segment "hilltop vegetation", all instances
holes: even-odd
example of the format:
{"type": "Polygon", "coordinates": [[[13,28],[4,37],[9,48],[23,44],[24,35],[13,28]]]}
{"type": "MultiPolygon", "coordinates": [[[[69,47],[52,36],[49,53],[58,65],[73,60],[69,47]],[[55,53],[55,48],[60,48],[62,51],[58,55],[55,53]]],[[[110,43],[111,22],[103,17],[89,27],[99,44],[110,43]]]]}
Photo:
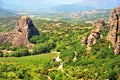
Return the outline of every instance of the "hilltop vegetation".
{"type": "MultiPolygon", "coordinates": [[[[17,47],[12,48],[11,49],[10,44],[1,44],[0,47],[2,49],[7,49],[12,51],[16,51],[16,54],[22,54],[18,52],[25,52],[30,54],[27,54],[32,56],[24,57],[22,57],[16,56],[20,58],[13,57],[9,58],[0,58],[0,78],[3,79],[23,79],[23,80],[27,79],[32,80],[32,79],[41,80],[77,80],[79,79],[84,80],[92,79],[97,80],[95,79],[101,80],[101,79],[105,80],[106,79],[115,80],[119,80],[120,78],[120,55],[116,56],[115,57],[113,53],[113,49],[114,48],[107,46],[112,44],[106,40],[106,36],[108,32],[106,27],[102,31],[103,39],[98,39],[96,44],[92,46],[92,51],[90,55],[87,55],[86,50],[86,45],[84,46],[81,45],[81,40],[83,36],[89,35],[92,28],[91,24],[70,24],[66,22],[58,21],[49,21],[37,19],[33,19],[33,22],[38,29],[40,33],[40,35],[39,36],[35,36],[30,39],[30,42],[34,44],[34,46],[33,50],[29,51],[28,50],[24,45],[17,47]],[[58,69],[58,68],[61,63],[52,61],[52,60],[56,54],[51,52],[55,52],[53,51],[61,52],[60,57],[61,61],[62,59],[63,69],[58,69]],[[73,60],[75,55],[75,51],[77,53],[76,58],[76,60],[73,60]],[[40,54],[42,55],[34,55],[36,54],[40,54]],[[46,53],[47,54],[42,54],[44,53],[46,53]]],[[[2,32],[4,32],[4,28],[3,30],[1,26],[0,29],[2,29],[2,32]]],[[[6,57],[6,55],[2,55],[5,57],[6,57]]],[[[15,52],[12,53],[15,54],[15,52]]],[[[11,56],[9,55],[7,55],[7,56],[11,56]]],[[[19,55],[22,56],[24,55],[19,55]]]]}
{"type": "Polygon", "coordinates": [[[16,22],[16,20],[19,18],[13,17],[7,17],[3,18],[0,18],[0,33],[11,31],[13,29],[14,29],[16,22]]]}

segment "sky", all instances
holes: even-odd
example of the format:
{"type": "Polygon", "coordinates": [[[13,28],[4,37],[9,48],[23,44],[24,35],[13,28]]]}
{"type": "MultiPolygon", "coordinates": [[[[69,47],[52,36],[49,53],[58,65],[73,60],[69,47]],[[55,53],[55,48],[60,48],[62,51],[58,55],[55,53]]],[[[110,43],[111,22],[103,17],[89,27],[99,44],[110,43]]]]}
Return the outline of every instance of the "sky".
{"type": "Polygon", "coordinates": [[[51,7],[64,4],[72,4],[77,3],[81,0],[63,0],[65,1],[61,0],[8,0],[10,1],[6,0],[0,0],[1,2],[0,3],[3,8],[12,8],[10,9],[15,8],[30,8],[28,9],[33,8],[34,9],[35,8],[39,8],[37,7],[42,8],[47,7],[51,7]]]}
{"type": "Polygon", "coordinates": [[[86,5],[90,5],[95,7],[112,8],[118,6],[120,6],[120,0],[0,0],[0,7],[2,7],[8,9],[35,9],[48,8],[56,6],[63,5],[68,4],[66,5],[71,4],[77,4],[75,3],[85,6],[86,5]]]}

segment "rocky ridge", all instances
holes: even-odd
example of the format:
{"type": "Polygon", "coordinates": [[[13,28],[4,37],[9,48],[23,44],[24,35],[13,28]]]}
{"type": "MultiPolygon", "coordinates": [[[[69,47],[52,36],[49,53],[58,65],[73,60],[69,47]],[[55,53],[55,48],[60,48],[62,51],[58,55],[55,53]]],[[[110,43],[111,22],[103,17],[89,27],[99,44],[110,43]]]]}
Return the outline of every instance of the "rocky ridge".
{"type": "Polygon", "coordinates": [[[85,37],[83,37],[82,41],[82,45],[87,45],[87,50],[86,48],[88,54],[89,52],[90,54],[92,47],[91,46],[95,44],[96,44],[97,39],[99,39],[101,35],[101,31],[103,26],[105,26],[105,22],[104,21],[99,19],[99,20],[94,21],[92,24],[93,28],[90,34],[91,35],[89,35],[85,37]]]}
{"type": "MultiPolygon", "coordinates": [[[[113,46],[114,50],[114,53],[115,55],[120,54],[120,7],[117,7],[113,9],[110,14],[109,21],[109,29],[110,29],[107,36],[107,40],[111,42],[113,46]]],[[[99,39],[101,35],[101,31],[103,26],[105,26],[105,22],[102,20],[95,20],[97,21],[93,22],[92,27],[93,25],[93,28],[90,34],[91,35],[86,36],[82,38],[82,45],[87,45],[87,50],[86,48],[87,53],[91,53],[92,47],[91,46],[95,44],[96,44],[97,39],[99,39]]]]}

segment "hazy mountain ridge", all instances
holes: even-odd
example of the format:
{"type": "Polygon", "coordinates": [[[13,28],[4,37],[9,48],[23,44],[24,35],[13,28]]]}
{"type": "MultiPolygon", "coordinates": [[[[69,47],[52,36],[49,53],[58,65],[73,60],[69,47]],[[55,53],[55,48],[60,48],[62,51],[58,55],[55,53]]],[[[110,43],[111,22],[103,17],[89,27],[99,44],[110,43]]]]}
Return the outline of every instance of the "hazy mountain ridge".
{"type": "Polygon", "coordinates": [[[12,16],[16,16],[18,15],[13,12],[13,11],[1,8],[0,9],[0,17],[12,16]]]}
{"type": "Polygon", "coordinates": [[[67,4],[69,5],[64,5],[56,6],[55,8],[51,8],[56,11],[66,12],[77,11],[81,11],[90,10],[97,9],[95,7],[91,6],[88,5],[84,6],[80,4],[67,4]]]}
{"type": "MultiPolygon", "coordinates": [[[[32,17],[38,17],[50,20],[57,20],[72,21],[86,21],[90,20],[88,21],[92,20],[92,21],[96,19],[102,18],[106,18],[104,19],[108,18],[108,16],[110,12],[111,9],[107,9],[105,7],[109,4],[105,3],[104,4],[103,6],[98,6],[103,3],[101,3],[98,5],[97,6],[98,2],[91,1],[87,1],[86,3],[82,2],[80,3],[70,4],[66,4],[53,7],[38,9],[34,10],[30,9],[16,10],[1,10],[0,14],[3,14],[0,16],[15,16],[16,14],[19,15],[26,15],[32,17]],[[86,4],[89,2],[90,2],[90,4],[86,4]],[[96,5],[93,5],[91,4],[95,4],[96,2],[96,5]]],[[[108,8],[110,8],[109,5],[108,8]]]]}

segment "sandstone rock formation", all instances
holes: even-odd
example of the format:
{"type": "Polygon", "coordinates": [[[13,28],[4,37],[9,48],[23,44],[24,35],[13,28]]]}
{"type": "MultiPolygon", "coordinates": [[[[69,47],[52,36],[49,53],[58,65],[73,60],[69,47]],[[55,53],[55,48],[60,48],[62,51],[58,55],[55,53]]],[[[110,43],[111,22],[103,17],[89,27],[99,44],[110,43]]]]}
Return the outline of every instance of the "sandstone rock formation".
{"type": "Polygon", "coordinates": [[[114,53],[115,55],[120,54],[120,7],[116,7],[118,8],[113,9],[110,14],[109,20],[110,26],[110,30],[108,34],[108,39],[112,44],[114,49],[114,53]]]}
{"type": "Polygon", "coordinates": [[[33,24],[31,19],[29,17],[25,16],[21,17],[18,21],[14,30],[10,32],[3,34],[0,35],[0,43],[6,43],[11,42],[12,44],[12,46],[20,46],[22,44],[26,45],[28,48],[31,48],[31,45],[29,41],[30,38],[35,35],[39,35],[39,34],[38,30],[34,27],[34,24],[33,24]]]}
{"type": "Polygon", "coordinates": [[[88,44],[87,45],[87,52],[89,52],[90,53],[92,48],[90,47],[94,44],[96,44],[98,38],[99,40],[101,32],[103,26],[105,26],[105,22],[102,20],[97,20],[92,23],[93,29],[90,34],[89,36],[83,37],[82,41],[82,45],[88,44]]]}

